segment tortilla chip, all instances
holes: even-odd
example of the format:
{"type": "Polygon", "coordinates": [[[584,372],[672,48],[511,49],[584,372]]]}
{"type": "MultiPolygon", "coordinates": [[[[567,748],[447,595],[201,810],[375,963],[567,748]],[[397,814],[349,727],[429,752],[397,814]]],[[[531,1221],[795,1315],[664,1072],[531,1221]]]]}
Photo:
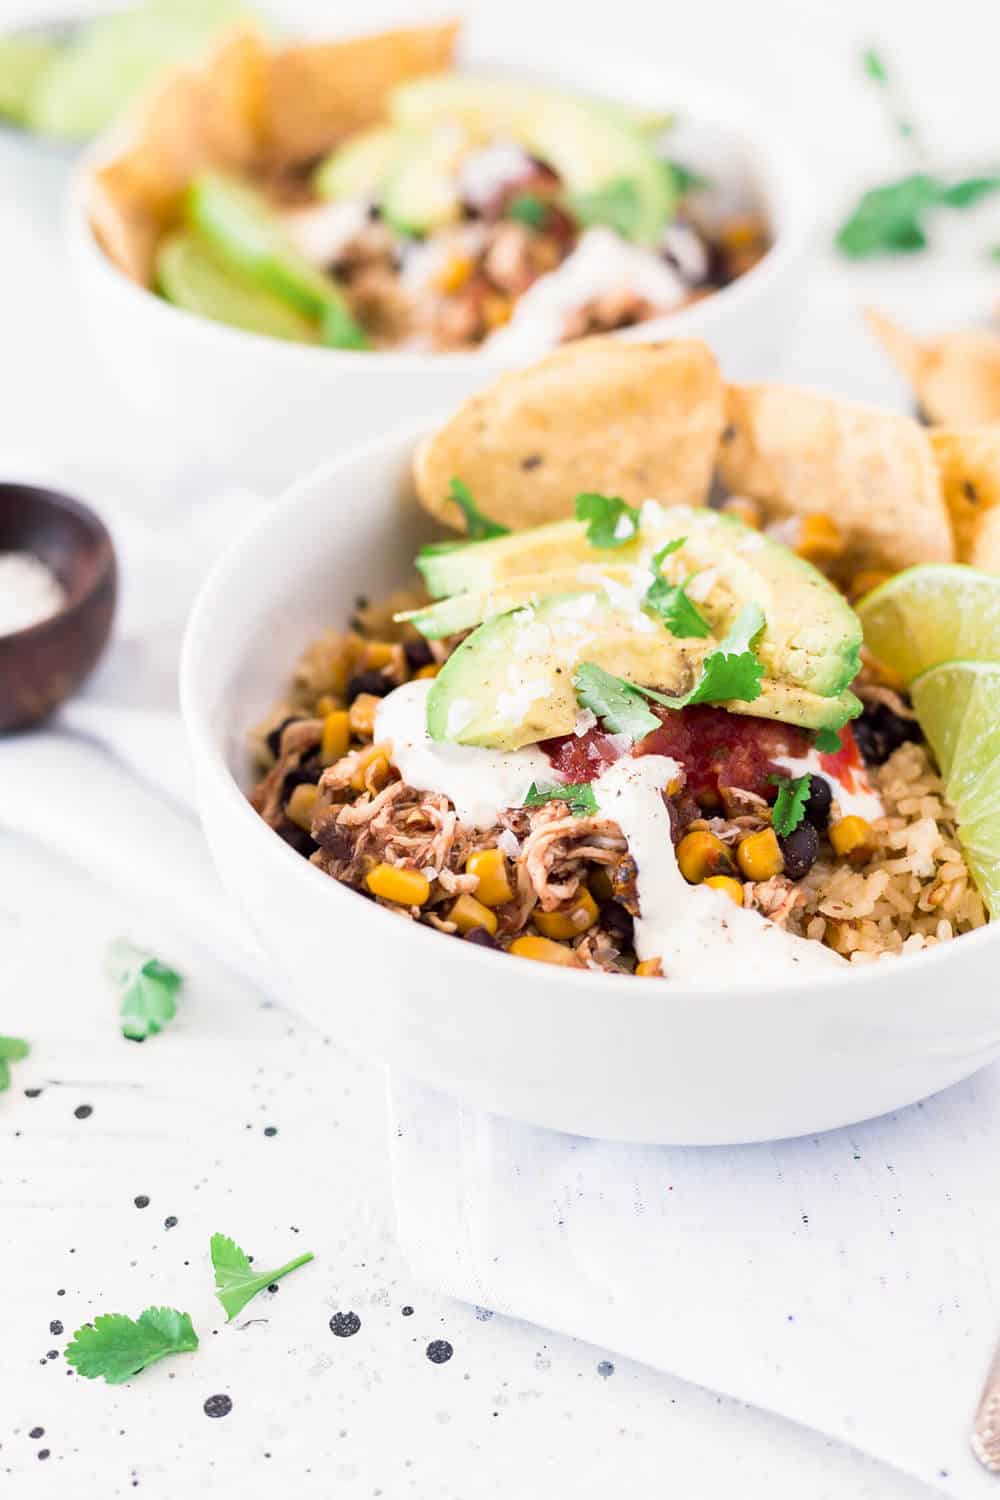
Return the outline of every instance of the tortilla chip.
{"type": "Polygon", "coordinates": [[[254,27],[242,24],[225,29],[200,63],[182,65],[170,71],[139,104],[125,128],[125,146],[95,169],[88,185],[88,210],[93,230],[109,257],[132,279],[147,285],[151,279],[154,251],[159,238],[175,219],[182,195],[191,177],[206,164],[239,170],[251,165],[260,152],[266,61],[265,43],[254,27]]]}
{"type": "Polygon", "coordinates": [[[968,427],[931,429],[930,437],[941,476],[944,499],[951,518],[958,560],[993,572],[1000,570],[1000,426],[981,425],[968,427]]]}
{"type": "Polygon", "coordinates": [[[832,517],[848,535],[850,566],[897,569],[919,562],[952,560],[955,549],[933,451],[927,432],[908,417],[834,399],[794,387],[768,386],[732,386],[727,389],[727,424],[720,455],[720,473],[731,490],[761,501],[771,515],[782,517],[822,512],[832,517]]]}
{"type": "Polygon", "coordinates": [[[283,48],[272,54],[267,71],[265,119],[265,143],[267,158],[274,166],[305,161],[324,152],[345,135],[371,125],[383,116],[388,94],[397,85],[416,76],[443,71],[452,65],[459,22],[406,29],[327,43],[304,43],[283,48]]]}
{"type": "Polygon", "coordinates": [[[986,330],[971,329],[944,335],[938,339],[924,342],[916,339],[874,309],[866,313],[869,326],[899,370],[910,383],[922,411],[929,421],[952,424],[1000,422],[1000,334],[986,330]]]}
{"type": "Polygon", "coordinates": [[[459,477],[469,488],[482,513],[514,531],[573,516],[575,496],[584,491],[605,492],[637,505],[650,496],[664,503],[703,504],[707,498],[723,419],[723,386],[716,362],[708,347],[692,340],[640,345],[596,337],[577,342],[529,368],[504,375],[489,388],[467,400],[446,425],[422,444],[415,460],[416,486],[422,505],[441,522],[459,531],[466,528],[456,505],[448,499],[450,480],[459,477]]]}

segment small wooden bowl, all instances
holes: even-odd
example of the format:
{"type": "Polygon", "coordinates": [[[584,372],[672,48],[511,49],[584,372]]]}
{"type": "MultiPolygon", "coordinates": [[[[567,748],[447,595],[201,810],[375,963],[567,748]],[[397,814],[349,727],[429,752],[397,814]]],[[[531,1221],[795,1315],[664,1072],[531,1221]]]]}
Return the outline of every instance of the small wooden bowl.
{"type": "Polygon", "coordinates": [[[0,552],[31,551],[53,571],[65,591],[66,603],[58,613],[25,629],[0,636],[0,732],[25,728],[42,720],[77,689],[95,665],[109,638],[117,594],[117,564],[111,538],[104,524],[87,506],[57,491],[16,483],[0,483],[0,552]]]}

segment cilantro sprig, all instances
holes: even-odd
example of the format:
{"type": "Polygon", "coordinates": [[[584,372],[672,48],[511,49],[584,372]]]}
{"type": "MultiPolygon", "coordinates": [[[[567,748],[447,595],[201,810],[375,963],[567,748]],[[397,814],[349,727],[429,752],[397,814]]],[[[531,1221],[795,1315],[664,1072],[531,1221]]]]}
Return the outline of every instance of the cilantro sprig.
{"type": "Polygon", "coordinates": [[[803,821],[811,789],[811,776],[807,773],[800,777],[792,779],[782,776],[770,776],[770,781],[778,786],[778,793],[772,812],[772,822],[775,833],[782,837],[788,837],[803,821]]]}
{"type": "Polygon", "coordinates": [[[65,1352],[66,1361],[87,1379],[103,1378],[109,1385],[121,1384],[152,1364],[168,1356],[198,1349],[198,1339],[189,1314],[165,1307],[149,1307],[136,1320],[122,1314],[105,1314],[95,1317],[94,1322],[78,1329],[65,1352]]]}
{"type": "Polygon", "coordinates": [[[592,783],[554,784],[544,784],[540,786],[533,782],[527,794],[523,806],[534,807],[555,801],[565,801],[572,815],[576,817],[597,815],[598,807],[592,783]]]}
{"type": "Polygon", "coordinates": [[[586,537],[591,546],[604,550],[621,547],[634,539],[639,530],[640,512],[618,497],[611,497],[596,493],[580,493],[575,500],[575,518],[588,523],[586,537]]]}
{"type": "Polygon", "coordinates": [[[210,1248],[211,1258],[215,1273],[216,1296],[226,1313],[227,1321],[231,1321],[253,1297],[273,1283],[314,1258],[311,1251],[294,1258],[276,1270],[260,1272],[255,1269],[245,1251],[230,1238],[217,1232],[211,1237],[210,1248]]]}
{"type": "Polygon", "coordinates": [[[449,486],[449,499],[459,507],[466,521],[469,540],[475,541],[484,540],[509,534],[509,528],[491,520],[480,511],[467,485],[457,477],[452,477],[449,486]]]}
{"type": "Polygon", "coordinates": [[[0,1092],[7,1090],[10,1085],[10,1062],[21,1061],[29,1055],[30,1049],[29,1045],[24,1039],[4,1036],[0,1036],[0,1092]]]}
{"type": "Polygon", "coordinates": [[[678,196],[706,189],[712,186],[711,179],[675,160],[668,160],[663,164],[668,170],[675,190],[678,196]]]}
{"type": "Polygon", "coordinates": [[[657,615],[670,632],[679,638],[705,638],[711,633],[711,627],[687,595],[686,589],[694,575],[689,575],[684,583],[671,585],[661,572],[663,561],[685,543],[686,537],[672,539],[654,555],[650,563],[655,576],[643,600],[644,607],[657,615]]]}
{"type": "Polygon", "coordinates": [[[508,204],[505,210],[505,217],[522,223],[531,228],[539,229],[543,226],[548,215],[548,204],[540,197],[530,192],[516,195],[508,204]]]}
{"type": "Polygon", "coordinates": [[[586,228],[601,225],[609,227],[626,239],[631,240],[637,237],[643,213],[642,199],[636,181],[623,177],[614,179],[600,188],[589,192],[578,192],[567,195],[567,207],[579,224],[586,228]]]}
{"type": "Polygon", "coordinates": [[[926,248],[928,241],[926,223],[928,216],[937,208],[967,209],[1000,188],[1000,175],[970,177],[947,184],[931,174],[919,172],[866,191],[836,235],[836,245],[847,257],[858,258],[889,253],[908,253],[926,248]]]}
{"type": "Polygon", "coordinates": [[[158,1033],[175,1017],[177,996],[183,984],[183,978],[179,973],[150,954],[120,938],[110,946],[106,960],[106,970],[112,982],[121,987],[120,1017],[122,1034],[129,1040],[142,1041],[158,1033]]]}
{"type": "Polygon", "coordinates": [[[595,713],[608,730],[628,736],[634,743],[660,727],[660,721],[647,706],[641,690],[626,681],[607,672],[597,664],[584,662],[577,667],[573,679],[578,702],[595,713]]]}
{"type": "Polygon", "coordinates": [[[837,754],[842,747],[840,732],[826,728],[822,728],[817,731],[814,743],[817,750],[822,754],[837,754]]]}

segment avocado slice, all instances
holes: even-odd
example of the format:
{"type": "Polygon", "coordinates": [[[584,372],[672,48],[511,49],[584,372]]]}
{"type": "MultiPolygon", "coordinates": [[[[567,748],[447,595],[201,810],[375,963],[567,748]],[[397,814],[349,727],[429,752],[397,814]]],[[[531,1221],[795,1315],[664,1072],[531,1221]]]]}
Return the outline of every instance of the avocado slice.
{"type": "Polygon", "coordinates": [[[207,243],[191,230],[179,230],[168,236],[158,247],[155,266],[156,287],[166,299],[189,312],[250,332],[300,343],[318,343],[319,329],[277,298],[241,276],[218,259],[207,243]]]}
{"type": "Polygon", "coordinates": [[[613,550],[596,549],[586,540],[586,524],[571,520],[439,552],[427,548],[416,560],[433,597],[466,591],[466,598],[420,612],[413,620],[422,633],[438,636],[469,628],[497,611],[496,599],[503,598],[506,609],[536,599],[544,574],[553,578],[548,593],[574,584],[565,577],[566,571],[588,563],[610,571],[642,563],[647,569],[655,552],[672,539],[685,538],[684,544],[664,564],[674,582],[695,575],[688,593],[721,638],[746,602],[755,601],[763,608],[766,624],[757,649],[768,676],[797,685],[821,697],[835,697],[855,678],[860,666],[861,624],[840,592],[815,568],[780,543],[723,512],[704,507],[646,505],[636,540],[613,550]]]}
{"type": "Polygon", "coordinates": [[[389,100],[390,117],[403,128],[416,129],[446,121],[459,122],[475,141],[507,136],[517,140],[556,170],[570,194],[590,194],[612,183],[632,183],[636,202],[632,237],[637,243],[656,244],[673,212],[674,200],[670,179],[663,171],[652,145],[625,110],[610,103],[496,77],[454,73],[414,80],[395,89],[389,100]]]}
{"type": "Polygon", "coordinates": [[[527,574],[484,590],[458,594],[426,607],[395,616],[396,620],[411,623],[427,639],[440,639],[469,630],[495,616],[526,605],[536,605],[549,596],[602,586],[602,578],[627,589],[633,581],[633,573],[628,567],[611,565],[604,567],[586,561],[577,567],[558,568],[551,571],[527,574]]]}
{"type": "Polygon", "coordinates": [[[419,236],[457,221],[462,214],[458,190],[458,176],[462,160],[469,150],[470,140],[465,130],[453,122],[439,122],[411,135],[409,144],[397,160],[386,181],[382,199],[382,215],[392,227],[406,235],[419,236]]]}
{"type": "Polygon", "coordinates": [[[393,126],[376,126],[361,132],[330,153],[315,171],[312,179],[314,190],[320,198],[327,200],[376,196],[380,191],[394,164],[408,141],[408,134],[393,126]]]}
{"type": "Polygon", "coordinates": [[[366,346],[365,334],[353,317],[344,296],[334,282],[314,268],[295,248],[264,197],[240,180],[210,170],[197,175],[188,186],[185,208],[187,221],[210,244],[221,261],[305,317],[320,321],[324,342],[332,347],[360,349],[366,346]]]}
{"type": "MultiPolygon", "coordinates": [[[[592,590],[550,596],[536,607],[520,608],[486,621],[455,650],[435,678],[428,696],[427,729],[434,740],[506,750],[572,732],[579,711],[572,675],[581,661],[592,661],[614,675],[673,696],[683,694],[695,681],[705,657],[718,642],[676,638],[652,620],[639,625],[646,617],[613,606],[604,595],[592,590]]],[[[722,704],[731,711],[780,720],[806,728],[838,728],[862,709],[851,692],[825,698],[798,685],[765,678],[761,696],[753,701],[722,704]]]]}

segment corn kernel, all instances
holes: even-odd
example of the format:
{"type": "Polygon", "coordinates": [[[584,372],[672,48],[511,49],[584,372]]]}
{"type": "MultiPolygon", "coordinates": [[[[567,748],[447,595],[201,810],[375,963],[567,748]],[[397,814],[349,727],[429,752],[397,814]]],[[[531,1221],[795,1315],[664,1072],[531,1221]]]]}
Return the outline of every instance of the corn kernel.
{"type": "Polygon", "coordinates": [[[470,257],[463,255],[453,255],[447,260],[434,277],[435,288],[446,294],[452,294],[460,290],[468,281],[474,269],[474,262],[470,257]]]}
{"type": "Polygon", "coordinates": [[[510,945],[509,952],[517,956],[563,966],[575,966],[572,950],[545,937],[529,934],[518,938],[510,945]]]}
{"type": "Polygon", "coordinates": [[[887,581],[892,575],[882,570],[872,569],[859,571],[851,580],[849,592],[852,599],[859,599],[887,581]]]}
{"type": "Polygon", "coordinates": [[[599,867],[590,874],[589,883],[590,890],[595,899],[601,902],[614,899],[614,887],[608,870],[603,867],[599,867]]]}
{"type": "Polygon", "coordinates": [[[696,830],[684,835],[677,848],[678,865],[685,879],[692,884],[698,884],[710,875],[721,872],[731,871],[733,867],[731,854],[721,840],[707,831],[696,830]]]}
{"type": "Polygon", "coordinates": [[[831,561],[841,556],[846,549],[846,537],[833,518],[823,512],[801,517],[797,540],[793,549],[799,556],[813,562],[831,561]]]}
{"type": "Polygon", "coordinates": [[[762,512],[760,506],[751,498],[738,495],[731,495],[723,501],[721,508],[724,513],[734,516],[746,525],[758,530],[762,524],[762,512]]]}
{"type": "Polygon", "coordinates": [[[466,873],[476,876],[479,882],[475,893],[477,900],[487,907],[499,906],[513,899],[514,892],[507,874],[506,862],[502,851],[498,847],[470,853],[465,866],[466,873]]]}
{"type": "Polygon", "coordinates": [[[464,892],[457,898],[448,911],[447,915],[449,920],[455,923],[459,930],[464,933],[483,927],[492,937],[496,932],[498,923],[495,914],[473,896],[464,892]]]}
{"type": "Polygon", "coordinates": [[[355,699],[348,710],[350,728],[353,734],[361,738],[371,738],[374,732],[375,717],[381,699],[373,694],[361,693],[355,699]]]}
{"type": "Polygon", "coordinates": [[[373,868],[366,878],[367,887],[376,896],[407,906],[422,906],[429,899],[430,887],[428,879],[419,871],[400,868],[381,862],[373,868]]]}
{"type": "Polygon", "coordinates": [[[644,977],[662,977],[661,962],[659,957],[655,957],[650,959],[644,960],[638,963],[634,972],[637,976],[644,977]]]}
{"type": "Polygon", "coordinates": [[[704,883],[708,887],[723,892],[738,906],[743,906],[743,887],[739,880],[728,876],[719,875],[707,878],[704,883]]]}
{"type": "Polygon", "coordinates": [[[382,641],[369,641],[365,643],[364,654],[364,665],[367,670],[379,670],[390,665],[394,658],[399,653],[393,643],[382,641]]]}
{"type": "Polygon", "coordinates": [[[741,870],[748,880],[765,881],[780,874],[784,867],[784,859],[773,828],[769,827],[743,837],[737,848],[737,860],[741,870]]]}
{"type": "Polygon", "coordinates": [[[373,755],[366,765],[363,775],[363,789],[374,795],[385,787],[389,779],[390,764],[385,752],[373,755]]]}
{"type": "Polygon", "coordinates": [[[416,679],[421,680],[433,679],[438,673],[441,667],[436,663],[430,663],[418,669],[414,675],[416,679]]]}
{"type": "Polygon", "coordinates": [[[341,709],[335,709],[324,716],[320,754],[321,761],[324,766],[329,766],[346,754],[350,739],[350,726],[349,711],[341,709]]]}
{"type": "Polygon", "coordinates": [[[380,760],[384,760],[388,764],[390,749],[389,744],[372,744],[358,751],[357,759],[350,783],[352,790],[359,792],[370,790],[366,781],[370,768],[380,760]]]}
{"type": "Polygon", "coordinates": [[[324,718],[330,713],[343,708],[342,700],[330,693],[323,693],[317,700],[315,710],[316,717],[324,718]]]}
{"type": "Polygon", "coordinates": [[[482,307],[482,314],[487,327],[494,329],[498,328],[509,322],[512,315],[513,305],[511,299],[499,294],[490,294],[483,298],[482,307]]]}
{"type": "Polygon", "coordinates": [[[318,787],[310,784],[299,784],[293,791],[285,807],[286,816],[298,826],[306,831],[311,829],[313,811],[318,795],[318,787]]]}
{"type": "Polygon", "coordinates": [[[852,863],[863,864],[873,851],[875,846],[875,834],[869,821],[853,815],[844,818],[830,826],[828,836],[835,853],[846,858],[852,863]]]}
{"type": "Polygon", "coordinates": [[[581,887],[576,896],[560,908],[550,912],[535,911],[534,924],[543,935],[549,938],[568,940],[583,933],[595,924],[599,915],[596,904],[587,887],[581,887]]]}
{"type": "Polygon", "coordinates": [[[756,219],[746,216],[733,218],[722,226],[719,236],[721,243],[727,250],[734,251],[745,250],[755,245],[760,237],[760,224],[756,219]]]}

